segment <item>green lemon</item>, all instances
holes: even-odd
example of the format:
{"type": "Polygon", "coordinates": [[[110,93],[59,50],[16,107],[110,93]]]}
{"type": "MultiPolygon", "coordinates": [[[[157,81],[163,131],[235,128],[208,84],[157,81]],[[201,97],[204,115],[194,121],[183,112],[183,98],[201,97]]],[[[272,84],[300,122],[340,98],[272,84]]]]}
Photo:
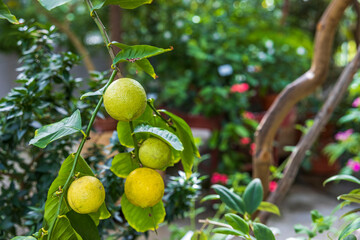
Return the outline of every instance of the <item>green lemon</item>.
{"type": "Polygon", "coordinates": [[[126,122],[131,121],[139,117],[145,110],[147,102],[146,93],[144,89],[138,81],[128,78],[122,78],[115,81],[109,85],[104,94],[104,105],[107,112],[111,117],[119,121],[124,121],[126,122]]]}
{"type": "Polygon", "coordinates": [[[91,176],[84,176],[73,181],[70,186],[67,193],[67,199],[70,206],[75,212],[82,214],[86,214],[96,212],[103,203],[105,199],[105,191],[103,186],[99,179],[95,177],[91,176]]]}
{"type": "Polygon", "coordinates": [[[170,165],[171,159],[171,150],[168,144],[167,144],[163,141],[157,138],[152,137],[144,141],[141,146],[139,150],[139,157],[141,161],[142,164],[147,167],[155,169],[162,169],[170,165]]]}
{"type": "Polygon", "coordinates": [[[164,194],[164,183],[162,178],[159,173],[152,169],[143,167],[144,168],[138,168],[134,170],[130,173],[126,179],[125,186],[125,192],[126,196],[130,203],[134,205],[142,208],[151,207],[155,205],[160,202],[164,194]]]}

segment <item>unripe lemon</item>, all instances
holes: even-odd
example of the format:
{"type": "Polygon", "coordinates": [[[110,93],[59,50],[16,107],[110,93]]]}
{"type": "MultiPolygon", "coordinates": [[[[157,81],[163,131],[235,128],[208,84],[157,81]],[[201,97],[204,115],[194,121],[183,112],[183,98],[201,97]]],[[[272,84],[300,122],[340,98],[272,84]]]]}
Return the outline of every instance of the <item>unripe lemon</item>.
{"type": "Polygon", "coordinates": [[[105,191],[103,186],[99,179],[95,177],[91,176],[84,176],[73,181],[68,190],[67,195],[67,199],[70,206],[75,212],[82,214],[86,214],[96,212],[103,203],[105,199],[105,191]]]}
{"type": "Polygon", "coordinates": [[[142,164],[147,167],[157,169],[162,169],[166,167],[170,164],[171,160],[171,150],[168,144],[157,138],[152,137],[144,141],[141,146],[139,150],[139,157],[141,161],[142,164]]]}
{"type": "Polygon", "coordinates": [[[139,117],[145,110],[147,102],[146,94],[143,88],[140,83],[135,80],[128,78],[122,78],[115,81],[109,85],[104,94],[104,105],[107,112],[111,117],[117,120],[122,121],[131,121],[139,117]]]}
{"type": "Polygon", "coordinates": [[[138,168],[134,170],[130,173],[126,179],[125,186],[125,193],[127,198],[132,205],[138,206],[142,208],[151,207],[155,205],[160,202],[163,196],[164,192],[164,183],[162,178],[159,173],[152,169],[142,167],[144,168],[138,168]]]}

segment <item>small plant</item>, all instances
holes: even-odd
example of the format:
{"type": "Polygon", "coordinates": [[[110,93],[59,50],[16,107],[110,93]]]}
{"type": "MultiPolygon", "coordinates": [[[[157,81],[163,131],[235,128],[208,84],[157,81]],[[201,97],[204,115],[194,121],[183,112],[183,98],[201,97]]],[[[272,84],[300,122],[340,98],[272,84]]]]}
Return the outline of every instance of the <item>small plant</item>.
{"type": "Polygon", "coordinates": [[[277,207],[271,203],[262,201],[263,197],[263,189],[259,179],[253,179],[247,186],[242,196],[235,193],[222,185],[213,185],[212,187],[217,194],[215,195],[208,195],[201,201],[214,200],[220,200],[226,207],[232,211],[231,213],[225,213],[225,220],[226,223],[214,220],[207,219],[205,220],[199,220],[204,224],[199,232],[195,233],[201,236],[202,232],[207,232],[206,227],[214,225],[219,227],[212,230],[212,226],[210,230],[212,233],[238,236],[242,239],[257,239],[261,240],[265,239],[270,240],[275,240],[275,237],[270,228],[252,219],[252,216],[257,210],[266,211],[279,215],[280,213],[277,207]]]}

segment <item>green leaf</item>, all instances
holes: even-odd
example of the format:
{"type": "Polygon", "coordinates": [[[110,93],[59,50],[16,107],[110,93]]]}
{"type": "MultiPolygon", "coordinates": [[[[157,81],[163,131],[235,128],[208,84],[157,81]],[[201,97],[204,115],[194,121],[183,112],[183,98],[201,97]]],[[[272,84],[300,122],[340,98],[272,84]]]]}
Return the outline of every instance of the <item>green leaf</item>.
{"type": "Polygon", "coordinates": [[[18,236],[11,239],[12,240],[35,240],[37,239],[31,236],[18,236]]]}
{"type": "Polygon", "coordinates": [[[275,240],[275,237],[270,229],[266,226],[260,223],[255,223],[253,224],[254,230],[254,234],[256,238],[256,239],[261,240],[275,240]]]}
{"type": "Polygon", "coordinates": [[[356,219],[344,228],[340,234],[338,240],[341,240],[350,235],[351,233],[360,228],[360,218],[358,218],[356,219]]]}
{"type": "Polygon", "coordinates": [[[260,179],[256,178],[251,181],[246,188],[243,195],[244,205],[245,203],[245,209],[247,213],[251,214],[255,212],[262,201],[263,199],[263,190],[262,185],[260,179]]]}
{"type": "Polygon", "coordinates": [[[119,177],[122,178],[126,178],[130,173],[131,172],[137,168],[139,166],[134,161],[131,156],[131,153],[119,153],[113,158],[112,163],[110,170],[119,177]]]}
{"type": "Polygon", "coordinates": [[[181,142],[178,137],[174,134],[164,129],[162,129],[157,127],[153,127],[149,125],[142,124],[134,128],[134,133],[147,133],[151,135],[153,135],[162,139],[163,140],[175,149],[175,150],[180,151],[184,150],[183,144],[181,142]]]}
{"type": "Polygon", "coordinates": [[[210,187],[214,189],[216,193],[220,196],[221,201],[227,205],[230,208],[242,214],[244,214],[245,206],[243,201],[242,198],[225,187],[221,185],[217,185],[217,184],[210,187]]]}
{"type": "Polygon", "coordinates": [[[159,112],[163,112],[164,113],[170,117],[174,125],[177,130],[176,132],[184,146],[184,150],[180,153],[184,170],[187,175],[187,178],[191,176],[194,159],[194,155],[195,155],[200,158],[200,155],[195,143],[191,130],[191,129],[185,121],[181,118],[172,113],[169,112],[165,110],[159,110],[159,112]]]}
{"type": "Polygon", "coordinates": [[[312,237],[316,236],[314,232],[313,232],[307,227],[303,225],[299,224],[295,224],[294,227],[294,231],[298,234],[306,234],[310,237],[312,237]]]}
{"type": "Polygon", "coordinates": [[[163,223],[165,216],[165,211],[162,200],[157,204],[151,208],[142,208],[134,205],[130,203],[124,194],[121,199],[121,205],[123,213],[130,226],[134,228],[137,232],[144,232],[150,230],[154,230],[158,228],[158,224],[163,223]]]}
{"type": "Polygon", "coordinates": [[[200,158],[201,157],[198,149],[196,146],[194,138],[190,127],[183,119],[176,115],[172,113],[165,110],[159,110],[157,111],[162,112],[164,113],[170,117],[175,126],[178,131],[182,132],[189,137],[192,147],[192,149],[195,155],[200,158]]]}
{"type": "Polygon", "coordinates": [[[67,217],[70,222],[71,225],[76,232],[81,236],[83,240],[100,240],[100,236],[97,228],[94,222],[89,215],[85,214],[79,214],[72,210],[66,214],[67,217]]]}
{"type": "Polygon", "coordinates": [[[104,91],[106,86],[105,86],[100,89],[94,92],[88,92],[84,94],[80,97],[80,100],[82,100],[86,98],[86,97],[93,96],[103,95],[104,91]]]}
{"type": "Polygon", "coordinates": [[[244,219],[237,215],[232,213],[227,213],[229,214],[225,214],[225,218],[228,224],[230,224],[234,229],[239,231],[246,235],[249,233],[249,226],[247,222],[244,219]]]}
{"type": "MultiPolygon", "coordinates": [[[[128,122],[126,122],[118,121],[117,128],[118,137],[120,144],[128,148],[134,148],[134,145],[133,140],[131,134],[131,130],[128,122]]],[[[150,122],[152,118],[153,114],[153,112],[151,108],[147,105],[144,112],[140,117],[133,121],[134,128],[141,124],[145,122],[150,122]]]]}
{"type": "Polygon", "coordinates": [[[338,199],[346,200],[351,202],[360,203],[360,194],[344,194],[339,196],[338,195],[338,199]]]}
{"type": "MultiPolygon", "coordinates": [[[[135,64],[141,69],[148,74],[154,79],[158,78],[155,72],[154,67],[153,67],[148,59],[143,59],[141,60],[135,61],[135,64]]],[[[131,46],[125,44],[114,41],[109,44],[119,47],[121,49],[125,49],[131,46]]]]}
{"type": "Polygon", "coordinates": [[[39,0],[40,3],[48,10],[50,10],[57,7],[67,3],[71,1],[72,0],[39,0]]]}
{"type": "Polygon", "coordinates": [[[53,230],[49,235],[51,234],[51,239],[58,239],[77,240],[82,240],[81,236],[75,231],[71,225],[69,219],[65,216],[67,215],[60,215],[57,220],[53,230]]]}
{"type": "Polygon", "coordinates": [[[343,239],[345,240],[357,240],[356,236],[352,234],[350,235],[348,235],[348,236],[343,239]]]}
{"type": "Polygon", "coordinates": [[[12,14],[11,13],[8,8],[6,4],[3,3],[3,0],[0,0],[0,19],[5,19],[9,21],[10,23],[15,24],[19,24],[19,23],[15,16],[12,14]]]}
{"type": "Polygon", "coordinates": [[[213,200],[219,200],[220,198],[220,196],[216,194],[212,194],[208,195],[201,199],[200,203],[201,201],[201,203],[206,201],[213,200]]]}
{"type": "Polygon", "coordinates": [[[213,229],[212,232],[215,233],[223,234],[228,235],[242,236],[245,235],[241,232],[237,230],[228,228],[215,228],[217,229],[213,229]]]}
{"type": "Polygon", "coordinates": [[[152,2],[152,0],[106,0],[97,6],[93,8],[95,9],[99,9],[104,6],[109,5],[117,5],[125,9],[133,9],[145,4],[151,4],[152,2]]]}
{"type": "Polygon", "coordinates": [[[350,175],[337,175],[333,176],[324,181],[323,185],[324,185],[329,182],[334,181],[338,181],[343,180],[353,182],[359,184],[360,184],[360,180],[355,177],[354,177],[350,175]]]}
{"type": "Polygon", "coordinates": [[[118,137],[120,144],[126,147],[130,148],[134,148],[134,144],[133,140],[131,136],[131,130],[128,122],[126,122],[118,121],[117,125],[117,129],[118,137]]]}
{"type": "Polygon", "coordinates": [[[277,206],[269,202],[262,201],[259,206],[257,210],[264,211],[276,214],[276,215],[280,216],[280,212],[277,206]]]}
{"type": "MultiPolygon", "coordinates": [[[[70,154],[65,160],[61,166],[57,177],[52,183],[49,189],[45,206],[44,220],[45,222],[45,230],[49,227],[52,222],[57,216],[56,216],[58,204],[60,200],[60,196],[56,195],[56,193],[59,189],[59,187],[63,187],[71,171],[73,165],[75,154],[70,154]]],[[[80,155],[75,169],[75,173],[80,172],[81,177],[82,176],[86,175],[90,176],[94,176],[93,172],[84,159],[80,155]]],[[[106,210],[105,202],[99,209],[98,212],[98,218],[103,219],[110,217],[110,213],[106,210]]],[[[71,210],[67,205],[65,198],[66,198],[66,192],[63,192],[64,196],[62,204],[59,215],[64,215],[71,210]]]]}
{"type": "Polygon", "coordinates": [[[154,79],[156,79],[158,77],[155,72],[154,68],[148,59],[142,59],[140,60],[139,60],[135,62],[139,68],[143,70],[143,71],[149,75],[154,79]]]}
{"type": "Polygon", "coordinates": [[[29,144],[31,144],[40,148],[44,148],[50,143],[56,140],[65,136],[73,134],[79,132],[81,132],[81,126],[82,128],[80,112],[81,111],[77,110],[69,117],[65,118],[60,121],[59,122],[48,125],[46,125],[37,130],[36,130],[34,138],[30,140],[29,144]]]}
{"type": "Polygon", "coordinates": [[[135,46],[130,46],[121,50],[116,56],[113,61],[113,65],[115,65],[120,62],[126,62],[124,61],[135,62],[144,59],[152,57],[172,50],[172,48],[165,49],[147,45],[133,45],[135,46]]]}

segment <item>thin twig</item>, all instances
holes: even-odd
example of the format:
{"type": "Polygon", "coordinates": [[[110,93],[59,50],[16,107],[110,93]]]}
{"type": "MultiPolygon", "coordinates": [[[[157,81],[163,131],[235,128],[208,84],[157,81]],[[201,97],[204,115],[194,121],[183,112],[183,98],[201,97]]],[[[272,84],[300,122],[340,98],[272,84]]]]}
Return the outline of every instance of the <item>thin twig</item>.
{"type": "Polygon", "coordinates": [[[215,221],[213,221],[207,218],[208,219],[199,219],[199,221],[197,222],[202,223],[209,225],[210,224],[222,227],[224,227],[232,229],[233,228],[229,225],[224,223],[220,223],[215,221]]]}
{"type": "Polygon", "coordinates": [[[168,120],[167,120],[160,114],[156,108],[154,108],[154,107],[148,99],[147,103],[149,106],[157,116],[159,116],[162,120],[163,121],[171,128],[175,131],[176,131],[176,128],[170,124],[168,120]]]}

